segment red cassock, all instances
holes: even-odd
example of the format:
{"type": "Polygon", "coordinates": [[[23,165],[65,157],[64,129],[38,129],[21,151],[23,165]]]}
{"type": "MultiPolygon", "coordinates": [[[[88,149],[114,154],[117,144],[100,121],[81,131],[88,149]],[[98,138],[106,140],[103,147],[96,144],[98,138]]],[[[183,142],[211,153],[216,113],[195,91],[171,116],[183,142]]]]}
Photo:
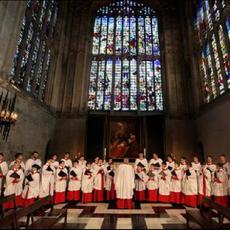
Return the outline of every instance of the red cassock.
{"type": "Polygon", "coordinates": [[[152,170],[154,171],[149,171],[148,175],[149,177],[148,176],[147,187],[147,201],[152,202],[157,202],[158,200],[158,195],[159,179],[159,170],[152,170]]]}

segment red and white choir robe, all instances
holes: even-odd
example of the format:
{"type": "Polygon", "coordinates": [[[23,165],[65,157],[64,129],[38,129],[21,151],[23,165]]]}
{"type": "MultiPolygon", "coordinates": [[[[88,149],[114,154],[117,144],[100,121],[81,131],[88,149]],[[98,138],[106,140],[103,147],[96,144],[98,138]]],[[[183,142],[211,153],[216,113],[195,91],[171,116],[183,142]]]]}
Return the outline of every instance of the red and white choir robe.
{"type": "Polygon", "coordinates": [[[79,165],[82,169],[83,171],[86,167],[87,160],[86,162],[86,160],[82,161],[79,160],[79,165]]]}
{"type": "Polygon", "coordinates": [[[147,175],[148,176],[148,180],[146,185],[147,189],[147,201],[152,202],[157,202],[158,200],[158,195],[159,179],[159,170],[152,170],[154,171],[149,171],[147,175]]]}
{"type": "Polygon", "coordinates": [[[136,170],[135,177],[135,200],[138,201],[144,201],[145,199],[146,184],[148,180],[148,177],[144,171],[139,172],[137,171],[136,170]]]}
{"type": "Polygon", "coordinates": [[[226,172],[228,177],[228,190],[229,202],[228,203],[230,207],[230,162],[226,162],[223,166],[223,168],[226,172]]]}
{"type": "Polygon", "coordinates": [[[212,194],[214,197],[214,202],[215,202],[221,205],[228,207],[228,178],[226,173],[224,169],[218,169],[214,174],[212,182],[212,194]]]}
{"type": "Polygon", "coordinates": [[[156,159],[156,160],[152,158],[149,162],[149,169],[151,164],[155,164],[159,163],[160,167],[162,164],[163,160],[160,158],[156,159]]]}
{"type": "Polygon", "coordinates": [[[72,167],[70,170],[69,176],[69,180],[67,196],[67,200],[74,201],[80,201],[80,192],[81,188],[82,174],[82,170],[81,166],[76,167],[78,168],[72,167]],[[76,173],[76,177],[75,175],[76,173]]]}
{"type": "Polygon", "coordinates": [[[65,162],[65,167],[69,170],[71,167],[72,169],[72,163],[71,159],[66,159],[64,158],[60,160],[65,162]]]}
{"type": "Polygon", "coordinates": [[[109,201],[115,200],[116,198],[115,186],[114,182],[115,170],[110,168],[109,170],[107,165],[107,167],[105,181],[106,198],[109,201]]]}
{"type": "Polygon", "coordinates": [[[31,173],[32,181],[29,181],[26,177],[25,181],[25,185],[22,194],[23,205],[24,207],[34,203],[35,199],[38,198],[39,194],[40,179],[40,175],[39,172],[35,172],[37,173],[31,173]]]}
{"type": "Polygon", "coordinates": [[[40,159],[37,159],[35,160],[31,158],[27,160],[25,166],[25,172],[26,176],[31,170],[32,168],[32,165],[36,164],[37,165],[41,167],[42,167],[42,163],[40,159]]]}
{"type": "Polygon", "coordinates": [[[93,170],[91,169],[84,168],[86,169],[83,171],[82,180],[82,184],[81,188],[82,192],[82,203],[91,203],[93,200],[93,194],[92,196],[94,184],[94,179],[93,170]],[[86,173],[87,171],[91,173],[87,174],[86,173]]]}
{"type": "Polygon", "coordinates": [[[59,162],[58,161],[54,161],[51,163],[51,167],[52,165],[55,169],[56,170],[59,166],[59,162]]]}
{"type": "Polygon", "coordinates": [[[200,162],[197,163],[193,162],[191,164],[193,169],[194,169],[197,174],[198,176],[202,167],[200,162]]]}
{"type": "Polygon", "coordinates": [[[179,168],[178,169],[174,169],[172,172],[170,186],[170,202],[178,204],[182,203],[181,202],[181,185],[183,174],[183,170],[179,168]]]}
{"type": "Polygon", "coordinates": [[[104,195],[105,179],[105,170],[104,166],[99,166],[95,164],[94,167],[94,195],[93,200],[96,202],[100,202],[104,200],[104,195]]]}
{"type": "Polygon", "coordinates": [[[200,171],[198,177],[198,192],[197,205],[201,205],[202,201],[202,199],[206,197],[207,198],[211,198],[211,187],[212,175],[211,173],[206,166],[203,166],[200,171]]]}
{"type": "Polygon", "coordinates": [[[173,171],[174,170],[174,166],[175,162],[174,161],[170,162],[167,161],[167,163],[166,161],[167,167],[169,171],[173,171]]]}
{"type": "Polygon", "coordinates": [[[64,168],[60,167],[56,170],[55,183],[55,191],[54,200],[54,204],[63,203],[66,201],[66,190],[67,186],[68,174],[67,168],[64,168]],[[66,176],[60,176],[61,171],[62,172],[66,174],[66,176]]]}
{"type": "Polygon", "coordinates": [[[188,171],[188,174],[191,174],[189,175],[187,175],[186,171],[183,176],[182,183],[182,190],[181,203],[187,205],[187,206],[196,207],[197,205],[197,198],[198,188],[197,179],[197,175],[193,168],[191,166],[188,171]]]}
{"type": "Polygon", "coordinates": [[[45,164],[42,168],[41,182],[40,185],[39,198],[43,198],[47,196],[49,196],[53,197],[54,195],[54,190],[55,174],[56,170],[55,169],[52,165],[45,164]]]}
{"type": "MultiPolygon", "coordinates": [[[[11,170],[9,170],[6,176],[6,187],[4,192],[4,196],[8,196],[14,194],[15,194],[16,206],[23,206],[22,197],[21,198],[23,187],[24,177],[24,173],[22,169],[17,169],[19,170],[13,169],[11,170]],[[16,179],[13,177],[10,176],[14,173],[18,173],[16,174],[20,177],[16,179]]],[[[11,202],[5,202],[3,206],[6,209],[14,208],[14,205],[13,201],[9,201],[11,202]]]]}
{"type": "MultiPolygon", "coordinates": [[[[16,160],[12,161],[9,165],[9,170],[10,168],[11,170],[12,166],[13,168],[16,162],[16,160]]],[[[23,161],[21,162],[20,163],[21,168],[24,172],[25,170],[25,165],[23,161]]]]}
{"type": "Polygon", "coordinates": [[[126,208],[131,209],[132,207],[133,189],[135,188],[135,184],[134,181],[135,177],[134,170],[132,166],[128,164],[121,164],[116,171],[115,178],[115,186],[117,202],[117,208],[122,209],[126,208]]]}
{"type": "Polygon", "coordinates": [[[170,170],[166,169],[162,170],[160,170],[159,175],[159,194],[158,201],[162,202],[167,203],[169,202],[170,192],[170,188],[171,174],[170,170]]]}
{"type": "Polygon", "coordinates": [[[8,166],[6,162],[7,161],[2,161],[4,162],[0,162],[0,196],[2,195],[3,189],[5,185],[5,178],[8,172],[8,166]]]}
{"type": "Polygon", "coordinates": [[[134,168],[136,171],[137,167],[137,166],[140,162],[143,166],[144,165],[146,172],[148,171],[149,167],[148,166],[148,162],[146,158],[141,159],[137,158],[135,161],[134,168]]]}

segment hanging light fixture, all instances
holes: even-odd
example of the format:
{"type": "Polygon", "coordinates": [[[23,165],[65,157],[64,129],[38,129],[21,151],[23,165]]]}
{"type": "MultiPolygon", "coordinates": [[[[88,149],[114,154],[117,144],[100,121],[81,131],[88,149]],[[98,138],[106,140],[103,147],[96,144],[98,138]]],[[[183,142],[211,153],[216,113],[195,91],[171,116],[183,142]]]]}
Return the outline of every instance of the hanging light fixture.
{"type": "Polygon", "coordinates": [[[11,125],[15,125],[16,121],[17,121],[18,115],[15,110],[16,96],[16,92],[13,98],[10,98],[9,93],[7,92],[4,97],[4,93],[2,92],[0,96],[0,132],[4,141],[7,141],[10,131],[11,127],[11,125]]]}

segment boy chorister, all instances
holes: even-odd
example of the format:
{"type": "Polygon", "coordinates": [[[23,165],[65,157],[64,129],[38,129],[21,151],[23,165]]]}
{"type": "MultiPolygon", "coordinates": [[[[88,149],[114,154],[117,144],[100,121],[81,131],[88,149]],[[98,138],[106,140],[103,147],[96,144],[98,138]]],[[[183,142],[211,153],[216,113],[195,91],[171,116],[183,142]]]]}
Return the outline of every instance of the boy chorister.
{"type": "Polygon", "coordinates": [[[65,161],[60,160],[62,161],[59,162],[59,166],[57,170],[56,169],[55,184],[55,191],[54,202],[55,204],[62,203],[66,201],[66,192],[68,176],[68,172],[66,167],[65,166],[65,161]]]}
{"type": "Polygon", "coordinates": [[[52,164],[52,159],[49,159],[45,165],[42,168],[41,182],[40,185],[39,198],[42,198],[50,195],[52,198],[54,194],[54,183],[55,171],[56,171],[53,165],[52,164]]]}
{"type": "Polygon", "coordinates": [[[72,162],[70,158],[70,153],[68,152],[66,152],[63,159],[60,160],[63,161],[64,161],[64,166],[68,171],[68,173],[71,167],[72,169],[72,162]]]}
{"type": "MultiPolygon", "coordinates": [[[[22,206],[22,200],[21,196],[23,188],[24,175],[24,171],[22,170],[19,162],[16,162],[13,167],[13,168],[9,170],[6,176],[6,187],[4,192],[4,196],[8,196],[14,194],[15,194],[16,200],[16,206],[22,206]]],[[[7,209],[14,208],[14,206],[13,202],[7,202],[5,203],[4,204],[4,208],[7,209]]]]}
{"type": "Polygon", "coordinates": [[[23,205],[24,207],[34,203],[35,199],[38,198],[39,193],[40,177],[39,171],[40,167],[40,166],[35,164],[33,165],[32,166],[30,172],[25,178],[25,185],[22,193],[23,205]]]}
{"type": "MultiPolygon", "coordinates": [[[[187,165],[186,158],[182,157],[180,161],[180,163],[179,167],[183,173],[187,168],[187,165]]],[[[175,163],[174,164],[175,166],[175,163]]],[[[175,168],[175,167],[174,166],[174,168],[175,168]]]]}
{"type": "Polygon", "coordinates": [[[5,183],[5,178],[7,174],[8,170],[8,166],[6,162],[5,160],[4,162],[4,154],[2,153],[0,153],[0,197],[2,194],[5,183]]]}
{"type": "Polygon", "coordinates": [[[203,165],[198,175],[198,193],[197,204],[201,206],[202,200],[204,197],[211,198],[211,188],[212,172],[207,165],[203,165]]]}
{"type": "Polygon", "coordinates": [[[182,185],[182,190],[181,203],[186,205],[187,206],[196,207],[197,205],[197,197],[198,189],[197,180],[197,176],[195,170],[192,168],[190,163],[187,163],[188,167],[183,176],[182,185]]]}
{"type": "Polygon", "coordinates": [[[92,193],[93,191],[93,185],[94,187],[93,180],[94,180],[92,167],[91,163],[87,162],[86,167],[83,172],[82,181],[82,188],[81,186],[82,192],[82,203],[91,203],[93,199],[92,193]]]}
{"type": "Polygon", "coordinates": [[[148,163],[146,158],[144,158],[144,154],[143,153],[139,153],[139,159],[138,157],[135,161],[134,168],[136,171],[138,163],[142,163],[140,164],[144,165],[145,170],[147,173],[148,169],[148,163]]]}
{"type": "Polygon", "coordinates": [[[168,155],[167,157],[167,161],[166,162],[168,170],[171,171],[174,169],[174,160],[172,156],[173,155],[168,155]]]}
{"type": "Polygon", "coordinates": [[[144,201],[145,199],[145,195],[146,185],[148,178],[145,171],[145,166],[140,162],[139,162],[136,167],[135,174],[135,200],[138,201],[144,201]]]}
{"type": "Polygon", "coordinates": [[[79,165],[82,169],[83,171],[85,169],[87,161],[86,163],[86,161],[84,157],[85,156],[80,156],[79,161],[79,165]]]}
{"type": "Polygon", "coordinates": [[[229,207],[228,206],[228,179],[226,171],[223,168],[221,164],[217,164],[217,168],[213,176],[212,183],[212,194],[214,197],[214,202],[215,202],[223,206],[229,207]]]}
{"type": "Polygon", "coordinates": [[[116,199],[115,186],[114,182],[115,170],[115,165],[111,162],[109,162],[106,168],[106,179],[105,184],[106,194],[106,198],[108,201],[112,201],[116,199]]]}
{"type": "Polygon", "coordinates": [[[158,162],[154,164],[151,164],[149,168],[149,172],[147,173],[148,179],[146,187],[147,187],[147,201],[152,202],[157,202],[158,200],[158,195],[159,177],[158,173],[159,174],[160,165],[158,162]]]}
{"type": "Polygon", "coordinates": [[[153,153],[153,158],[151,159],[149,163],[149,167],[150,167],[152,163],[153,165],[158,163],[160,165],[160,167],[163,161],[161,158],[160,159],[157,153],[153,153]]]}
{"type": "Polygon", "coordinates": [[[81,188],[82,172],[82,168],[79,164],[78,160],[75,160],[73,164],[73,166],[70,170],[69,176],[69,180],[67,196],[67,200],[72,201],[80,201],[80,192],[81,188]]]}
{"type": "Polygon", "coordinates": [[[19,163],[22,170],[25,171],[25,165],[23,161],[23,154],[21,153],[16,153],[15,156],[15,160],[13,161],[9,164],[9,168],[10,168],[14,167],[15,163],[19,163]]]}
{"type": "Polygon", "coordinates": [[[94,167],[94,175],[95,173],[94,180],[94,199],[92,199],[96,202],[100,202],[104,200],[104,189],[105,173],[105,169],[103,165],[103,160],[101,159],[99,159],[98,164],[95,164],[94,167]]]}
{"type": "Polygon", "coordinates": [[[55,171],[59,166],[59,162],[57,160],[57,155],[56,154],[52,154],[51,157],[51,163],[52,161],[51,165],[55,168],[55,171]]]}
{"type": "Polygon", "coordinates": [[[31,158],[30,158],[26,161],[25,168],[25,175],[29,174],[32,169],[32,165],[37,165],[41,167],[42,166],[42,162],[41,161],[38,157],[39,157],[39,155],[37,151],[35,151],[31,154],[31,158]]]}
{"type": "Polygon", "coordinates": [[[166,162],[162,162],[161,172],[160,170],[159,175],[159,195],[158,200],[161,202],[167,203],[169,202],[170,188],[171,173],[167,166],[167,164],[166,162]]]}
{"type": "Polygon", "coordinates": [[[199,173],[201,169],[201,164],[198,157],[197,156],[193,156],[192,167],[195,171],[198,176],[199,174],[199,173]]]}
{"type": "Polygon", "coordinates": [[[175,161],[174,168],[174,169],[171,173],[170,191],[170,202],[173,203],[180,204],[181,202],[181,182],[183,174],[183,170],[186,168],[182,167],[182,170],[175,161]]]}

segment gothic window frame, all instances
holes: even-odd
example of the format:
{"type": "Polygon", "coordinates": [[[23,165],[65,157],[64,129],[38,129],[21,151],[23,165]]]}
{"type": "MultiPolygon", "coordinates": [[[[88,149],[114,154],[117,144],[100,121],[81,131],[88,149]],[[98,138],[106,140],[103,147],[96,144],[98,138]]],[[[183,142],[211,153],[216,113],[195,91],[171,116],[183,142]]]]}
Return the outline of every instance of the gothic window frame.
{"type": "Polygon", "coordinates": [[[23,16],[21,28],[17,45],[16,51],[14,56],[13,65],[10,75],[10,82],[20,88],[27,92],[35,98],[44,103],[46,95],[48,81],[49,77],[49,71],[52,57],[52,46],[54,30],[57,21],[58,5],[56,0],[27,0],[26,3],[25,15],[23,16]]]}
{"type": "Polygon", "coordinates": [[[202,102],[203,105],[208,104],[226,93],[230,92],[230,28],[227,30],[227,20],[229,20],[229,26],[230,24],[230,20],[227,15],[227,0],[206,0],[202,1],[198,0],[196,2],[197,8],[194,23],[197,41],[196,44],[198,48],[199,52],[199,65],[201,80],[201,88],[203,101],[202,102]]]}
{"type": "MultiPolygon", "coordinates": [[[[116,10],[119,11],[119,2],[123,2],[126,8],[128,3],[134,2],[131,0],[127,0],[123,1],[114,1],[109,4],[104,5],[98,8],[96,13],[94,15],[95,19],[93,22],[92,35],[95,31],[95,22],[97,17],[102,17],[106,15],[108,22],[112,16],[114,20],[113,37],[114,35],[113,42],[114,46],[112,50],[112,54],[108,55],[107,53],[103,54],[104,53],[97,54],[93,53],[94,45],[94,36],[92,36],[91,53],[90,63],[89,78],[89,83],[88,94],[87,92],[88,97],[87,104],[89,113],[114,113],[116,114],[125,112],[128,113],[149,113],[147,114],[156,113],[164,113],[165,109],[165,105],[164,84],[162,55],[161,32],[161,26],[160,17],[157,11],[151,6],[147,4],[142,1],[136,1],[136,6],[135,10],[137,11],[137,8],[148,9],[153,13],[149,15],[142,13],[138,13],[140,14],[130,12],[124,10],[123,12],[119,14],[116,10]],[[111,79],[112,77],[111,88],[111,93],[115,92],[115,81],[116,69],[118,69],[117,65],[119,65],[119,60],[122,60],[122,66],[125,62],[123,61],[137,63],[135,67],[137,71],[136,82],[137,87],[136,108],[131,108],[130,97],[129,100],[129,108],[122,108],[123,98],[121,100],[121,105],[117,108],[114,106],[115,102],[115,95],[111,95],[111,100],[109,109],[105,109],[104,104],[105,99],[103,97],[103,103],[102,108],[97,109],[95,104],[93,108],[89,108],[90,87],[91,75],[91,69],[94,62],[104,61],[103,60],[107,61],[111,58],[112,62],[111,79]],[[138,55],[139,49],[136,44],[135,48],[137,53],[136,55],[132,55],[129,53],[125,53],[122,49],[119,55],[116,54],[116,28],[117,30],[116,20],[118,20],[119,16],[123,19],[121,23],[125,22],[124,18],[128,16],[129,22],[129,30],[131,24],[130,20],[133,16],[137,21],[139,17],[144,19],[145,24],[145,17],[149,17],[151,21],[152,20],[157,20],[157,34],[153,34],[152,32],[153,24],[151,24],[151,35],[155,36],[157,35],[158,42],[158,50],[159,54],[158,56],[153,53],[154,51],[149,55],[138,55]],[[149,108],[149,104],[147,104],[148,96],[146,98],[146,109],[140,109],[140,97],[139,93],[140,87],[139,88],[140,80],[140,68],[139,63],[144,62],[145,70],[155,61],[153,60],[158,60],[160,64],[160,70],[159,75],[160,87],[159,91],[161,96],[160,100],[161,105],[159,105],[151,109],[149,108]],[[117,8],[116,9],[112,9],[111,14],[103,14],[103,10],[106,11],[107,7],[110,12],[112,6],[117,8]]],[[[129,71],[129,83],[131,79],[131,71],[129,71]]],[[[123,86],[122,77],[120,77],[121,87],[123,86]]],[[[134,67],[130,64],[128,66],[129,70],[134,67]]],[[[138,40],[139,33],[136,33],[136,39],[138,40]]],[[[98,69],[97,71],[96,80],[98,82],[98,69]]],[[[154,74],[154,68],[152,64],[152,69],[152,74],[154,74]]],[[[107,33],[106,41],[108,44],[108,33],[107,33]]],[[[129,91],[129,96],[131,93],[131,85],[129,91]]],[[[107,31],[110,25],[107,23],[107,31]]],[[[145,79],[147,79],[147,74],[144,75],[145,79]]],[[[129,34],[129,40],[131,35],[131,31],[129,34]]],[[[136,22],[136,31],[138,26],[136,22]]],[[[99,68],[99,64],[97,63],[97,68],[99,68]]],[[[158,80],[153,77],[152,80],[158,80]]],[[[129,46],[129,51],[132,49],[129,46]]],[[[144,86],[147,87],[147,82],[144,86]]],[[[106,52],[108,48],[106,45],[106,52]]],[[[97,91],[96,89],[95,94],[96,96],[97,91]]],[[[134,8],[130,8],[131,11],[134,8]]],[[[144,25],[144,31],[146,28],[144,25]]],[[[121,67],[121,72],[123,71],[121,67]]],[[[121,75],[123,76],[123,72],[121,75]]]]}

